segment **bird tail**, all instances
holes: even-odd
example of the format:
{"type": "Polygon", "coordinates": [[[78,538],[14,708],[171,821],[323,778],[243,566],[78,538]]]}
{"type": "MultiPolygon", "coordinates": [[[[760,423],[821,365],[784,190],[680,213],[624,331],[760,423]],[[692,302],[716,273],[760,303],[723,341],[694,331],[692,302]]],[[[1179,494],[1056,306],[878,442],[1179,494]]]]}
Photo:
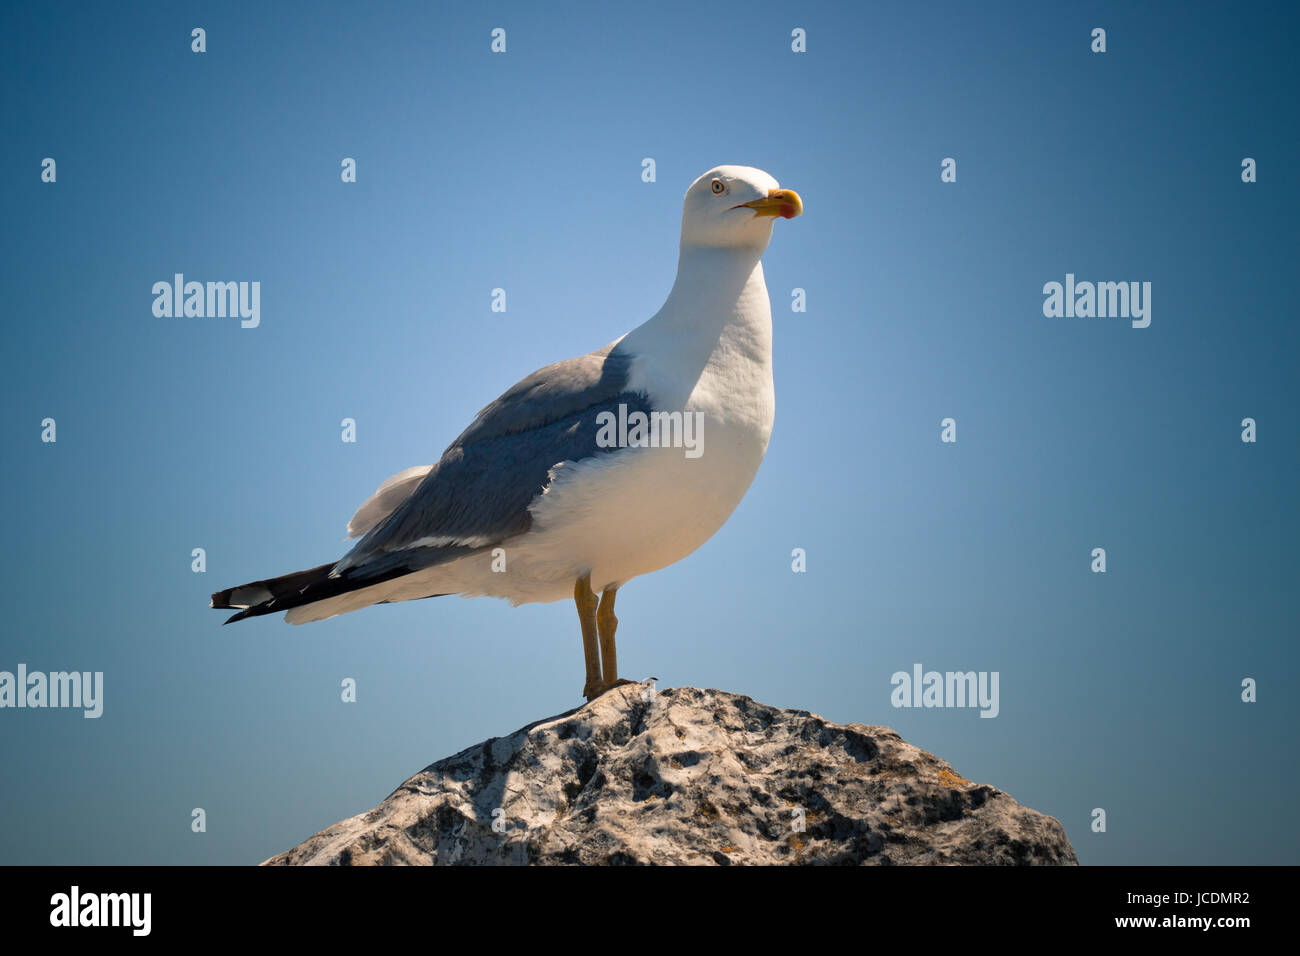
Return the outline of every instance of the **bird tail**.
{"type": "Polygon", "coordinates": [[[330,576],[337,562],[332,562],[320,566],[230,588],[214,593],[211,597],[211,607],[215,609],[239,609],[236,613],[223,622],[227,624],[249,618],[292,609],[324,600],[377,584],[409,572],[403,568],[393,568],[384,574],[359,576],[330,576]]]}
{"type": "MultiPolygon", "coordinates": [[[[252,582],[213,593],[210,606],[216,609],[235,609],[239,611],[223,622],[227,624],[249,618],[326,602],[319,607],[289,615],[285,618],[295,624],[319,620],[375,603],[389,603],[388,596],[381,593],[359,594],[350,600],[330,601],[460,557],[485,551],[487,547],[455,545],[412,549],[372,556],[362,563],[339,571],[339,561],[265,580],[252,582]]],[[[440,593],[424,596],[430,597],[445,596],[440,593]]]]}

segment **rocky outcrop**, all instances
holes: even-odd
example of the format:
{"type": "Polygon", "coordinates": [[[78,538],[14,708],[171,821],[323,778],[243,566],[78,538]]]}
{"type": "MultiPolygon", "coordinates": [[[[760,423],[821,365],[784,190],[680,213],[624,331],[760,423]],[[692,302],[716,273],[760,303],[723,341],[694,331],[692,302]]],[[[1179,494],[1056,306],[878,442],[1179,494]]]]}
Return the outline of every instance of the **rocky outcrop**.
{"type": "Polygon", "coordinates": [[[650,686],[630,685],[615,689],[579,709],[529,725],[506,737],[494,738],[434,763],[402,784],[376,808],[331,826],[263,865],[480,864],[1078,864],[1060,822],[1019,804],[998,788],[965,780],[945,761],[908,744],[889,728],[856,724],[837,725],[807,711],[774,709],[742,695],[687,687],[655,691],[650,686]]]}

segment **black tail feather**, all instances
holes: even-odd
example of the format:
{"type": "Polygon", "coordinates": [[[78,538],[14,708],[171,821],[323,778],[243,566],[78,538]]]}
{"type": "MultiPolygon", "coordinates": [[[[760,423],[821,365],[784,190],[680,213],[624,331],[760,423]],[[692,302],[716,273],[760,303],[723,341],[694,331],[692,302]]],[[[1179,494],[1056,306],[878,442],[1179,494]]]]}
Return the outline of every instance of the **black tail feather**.
{"type": "Polygon", "coordinates": [[[334,562],[310,569],[291,573],[267,580],[256,581],[223,590],[212,594],[210,606],[215,609],[229,609],[257,603],[251,600],[258,592],[266,592],[265,600],[283,597],[297,591],[316,580],[324,578],[334,566],[334,562]],[[232,600],[240,603],[231,604],[232,600]]]}
{"type": "Polygon", "coordinates": [[[225,620],[227,624],[253,617],[284,611],[373,585],[407,574],[410,570],[403,568],[391,568],[385,573],[354,578],[346,574],[336,577],[328,576],[335,565],[331,563],[314,568],[240,586],[216,593],[212,597],[212,607],[226,609],[236,606],[230,603],[232,598],[243,604],[245,599],[256,597],[257,601],[249,600],[248,606],[225,620]],[[249,593],[240,594],[247,589],[249,593]]]}
{"type": "Polygon", "coordinates": [[[265,580],[257,581],[216,592],[211,597],[211,607],[217,609],[240,609],[223,623],[227,624],[249,618],[288,610],[391,580],[477,549],[464,546],[419,549],[374,560],[362,566],[350,568],[336,577],[331,577],[335,562],[265,580]]]}

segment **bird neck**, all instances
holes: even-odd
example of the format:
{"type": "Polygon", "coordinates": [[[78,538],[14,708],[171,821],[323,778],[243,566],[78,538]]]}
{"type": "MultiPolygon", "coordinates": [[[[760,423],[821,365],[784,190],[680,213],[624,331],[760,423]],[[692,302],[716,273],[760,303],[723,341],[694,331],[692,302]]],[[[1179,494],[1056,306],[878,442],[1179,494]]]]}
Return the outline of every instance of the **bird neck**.
{"type": "Polygon", "coordinates": [[[665,302],[653,320],[658,326],[688,331],[706,338],[719,336],[728,325],[758,319],[770,325],[770,306],[761,263],[762,248],[713,247],[683,244],[680,250],[678,267],[674,284],[665,302]]]}
{"type": "Polygon", "coordinates": [[[638,375],[646,376],[646,389],[667,408],[684,407],[707,369],[729,381],[756,381],[770,389],[772,333],[771,309],[760,260],[762,249],[727,249],[682,245],[676,280],[662,308],[649,320],[623,337],[619,347],[638,357],[638,375]]]}
{"type": "MultiPolygon", "coordinates": [[[[771,309],[760,260],[762,249],[737,250],[682,245],[676,280],[663,306],[652,318],[626,335],[617,346],[637,358],[628,388],[646,391],[661,408],[686,409],[704,376],[711,375],[728,385],[724,389],[714,384],[705,389],[710,393],[727,391],[736,383],[749,383],[759,394],[771,391],[771,309]]],[[[770,412],[760,400],[756,408],[768,416],[767,426],[757,426],[770,428],[770,412]]]]}

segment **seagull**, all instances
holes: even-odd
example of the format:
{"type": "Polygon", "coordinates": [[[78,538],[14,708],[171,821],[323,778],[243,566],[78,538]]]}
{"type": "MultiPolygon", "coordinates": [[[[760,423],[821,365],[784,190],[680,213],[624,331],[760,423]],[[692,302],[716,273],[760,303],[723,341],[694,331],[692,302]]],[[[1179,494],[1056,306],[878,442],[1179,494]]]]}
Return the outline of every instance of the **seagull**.
{"type": "Polygon", "coordinates": [[[317,621],[377,604],[454,594],[506,598],[514,604],[575,600],[587,668],[583,694],[588,701],[627,681],[618,677],[614,604],[618,590],[631,579],[665,567],[691,554],[721,528],[747,491],[766,453],[774,419],[771,308],[761,263],[776,219],[802,215],[802,198],[760,169],[724,164],[695,179],[684,196],[677,276],[663,306],[648,321],[598,350],[547,366],[527,376],[482,410],[435,464],[407,469],[387,479],[355,513],[346,530],[357,543],[338,561],[216,592],[210,607],[239,610],[226,623],[282,611],[293,625],[317,621]]]}

